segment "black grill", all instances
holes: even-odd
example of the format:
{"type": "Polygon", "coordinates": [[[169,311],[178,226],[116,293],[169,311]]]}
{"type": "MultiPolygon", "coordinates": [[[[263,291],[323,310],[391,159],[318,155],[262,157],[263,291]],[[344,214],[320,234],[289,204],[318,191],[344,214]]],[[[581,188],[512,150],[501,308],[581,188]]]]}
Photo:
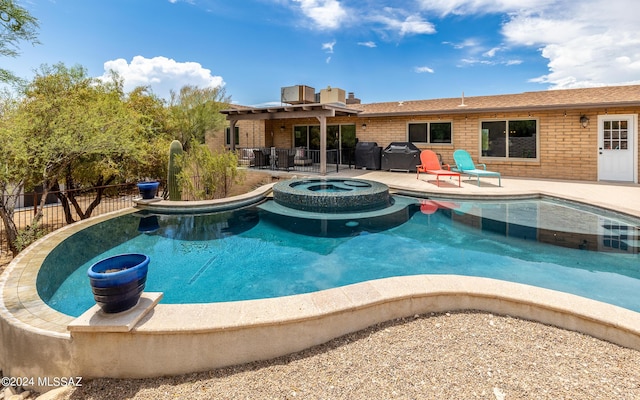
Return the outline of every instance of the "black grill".
{"type": "Polygon", "coordinates": [[[381,147],[378,146],[376,142],[357,142],[355,150],[355,162],[356,168],[364,168],[374,170],[381,170],[381,147]]]}
{"type": "Polygon", "coordinates": [[[410,142],[391,142],[382,152],[381,160],[382,159],[381,168],[384,170],[416,171],[416,168],[420,163],[419,157],[420,153],[420,149],[410,142]]]}

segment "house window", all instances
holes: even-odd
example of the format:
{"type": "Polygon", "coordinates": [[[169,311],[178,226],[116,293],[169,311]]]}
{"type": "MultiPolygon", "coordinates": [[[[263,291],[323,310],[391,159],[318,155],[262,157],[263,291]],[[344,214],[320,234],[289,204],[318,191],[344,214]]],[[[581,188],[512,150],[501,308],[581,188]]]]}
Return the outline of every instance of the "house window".
{"type": "MultiPolygon", "coordinates": [[[[230,127],[226,127],[225,130],[225,144],[228,146],[232,145],[231,144],[230,127]]],[[[239,128],[237,125],[235,128],[235,145],[238,145],[239,143],[239,128]]]]}
{"type": "Polygon", "coordinates": [[[424,123],[408,123],[408,141],[416,143],[445,144],[452,144],[452,122],[426,122],[424,123]]]}
{"type": "Polygon", "coordinates": [[[605,150],[628,150],[628,120],[611,120],[609,121],[604,121],[603,134],[603,146],[605,150]]]}
{"type": "MultiPolygon", "coordinates": [[[[338,148],[342,149],[355,147],[355,125],[350,124],[346,125],[327,125],[327,134],[326,141],[327,150],[337,149],[338,148]]],[[[312,150],[319,150],[320,146],[320,125],[313,125],[305,126],[302,125],[298,126],[294,126],[294,147],[306,147],[312,150]]]]}
{"type": "Polygon", "coordinates": [[[483,121],[481,124],[481,145],[482,155],[486,157],[529,159],[533,159],[537,158],[537,120],[505,120],[503,121],[483,121]]]}

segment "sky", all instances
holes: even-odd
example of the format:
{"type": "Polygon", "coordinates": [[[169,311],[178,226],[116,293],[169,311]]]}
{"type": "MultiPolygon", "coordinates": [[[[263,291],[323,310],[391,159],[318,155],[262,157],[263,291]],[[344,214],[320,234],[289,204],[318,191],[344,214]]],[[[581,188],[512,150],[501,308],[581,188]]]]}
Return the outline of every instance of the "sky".
{"type": "Polygon", "coordinates": [[[123,77],[126,92],[137,86],[149,86],[156,95],[168,100],[171,90],[178,92],[186,84],[201,87],[222,86],[233,103],[251,106],[280,104],[280,88],[295,85],[311,85],[317,92],[329,86],[351,92],[364,103],[487,95],[623,84],[640,84],[640,26],[635,15],[638,0],[206,0],[15,0],[39,20],[39,45],[22,43],[19,57],[0,59],[5,68],[26,79],[31,79],[42,64],[52,65],[61,62],[68,66],[81,65],[94,77],[107,76],[112,69],[123,77]]]}

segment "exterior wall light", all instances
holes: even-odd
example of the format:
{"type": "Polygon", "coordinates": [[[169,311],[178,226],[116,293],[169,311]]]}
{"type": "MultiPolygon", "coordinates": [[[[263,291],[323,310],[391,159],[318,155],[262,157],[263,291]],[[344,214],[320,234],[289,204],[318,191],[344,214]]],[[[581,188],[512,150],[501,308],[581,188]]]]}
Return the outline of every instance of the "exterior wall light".
{"type": "Polygon", "coordinates": [[[361,127],[362,127],[363,130],[366,130],[367,124],[365,123],[363,123],[361,127]]]}
{"type": "Polygon", "coordinates": [[[586,115],[582,115],[580,118],[580,123],[583,128],[587,128],[589,124],[589,119],[586,115]]]}

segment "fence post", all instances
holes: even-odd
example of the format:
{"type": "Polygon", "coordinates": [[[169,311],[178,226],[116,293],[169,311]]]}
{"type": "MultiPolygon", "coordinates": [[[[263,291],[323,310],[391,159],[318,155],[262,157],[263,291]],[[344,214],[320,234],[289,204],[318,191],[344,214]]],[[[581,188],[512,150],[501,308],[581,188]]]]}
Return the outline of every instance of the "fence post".
{"type": "Polygon", "coordinates": [[[34,217],[37,213],[38,207],[37,191],[34,190],[33,197],[34,217]]]}

